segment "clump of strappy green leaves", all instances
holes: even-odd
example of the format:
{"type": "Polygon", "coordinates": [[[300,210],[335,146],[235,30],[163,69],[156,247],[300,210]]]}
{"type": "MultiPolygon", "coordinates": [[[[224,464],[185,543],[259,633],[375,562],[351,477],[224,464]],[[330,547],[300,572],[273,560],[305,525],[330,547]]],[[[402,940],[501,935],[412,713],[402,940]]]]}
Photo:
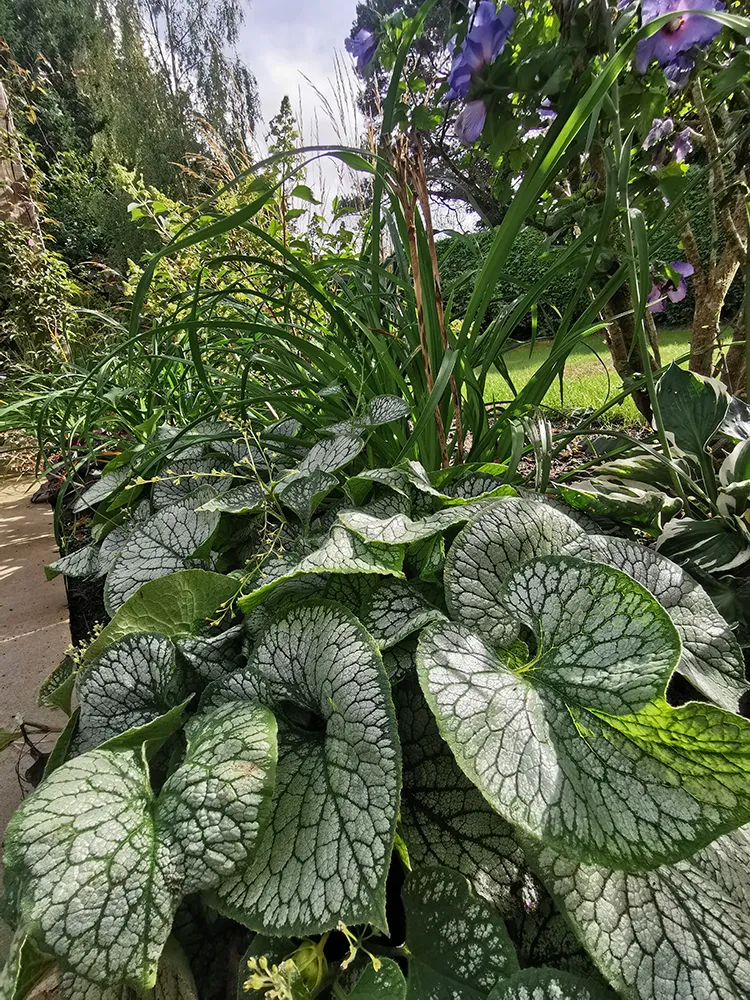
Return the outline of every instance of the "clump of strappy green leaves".
{"type": "Polygon", "coordinates": [[[736,712],[747,685],[741,649],[705,592],[682,568],[633,539],[602,534],[597,523],[538,496],[518,496],[503,466],[458,467],[430,476],[416,461],[381,469],[369,440],[370,427],[408,418],[400,399],[376,399],[362,417],[312,442],[294,420],[253,432],[220,424],[179,431],[154,427],[154,438],[179,441],[183,452],[146,477],[134,448],[81,496],[80,510],[95,508],[93,545],[58,561],[50,571],[103,577],[110,623],[46,683],[41,699],[72,713],[39,787],[15,814],[6,836],[6,916],[16,931],[2,995],[19,1000],[54,969],[62,996],[95,1000],[156,989],[192,998],[227,996],[227,969],[252,996],[536,1000],[731,998],[750,991],[750,780],[750,725],[736,712]]]}

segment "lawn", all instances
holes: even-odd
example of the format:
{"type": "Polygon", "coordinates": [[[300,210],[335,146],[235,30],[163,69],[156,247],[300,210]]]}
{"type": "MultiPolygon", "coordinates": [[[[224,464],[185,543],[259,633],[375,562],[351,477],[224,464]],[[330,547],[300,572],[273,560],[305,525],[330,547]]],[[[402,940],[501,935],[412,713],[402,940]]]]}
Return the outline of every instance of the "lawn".
{"type": "MultiPolygon", "coordinates": [[[[598,408],[620,392],[620,380],[612,365],[608,349],[603,337],[590,336],[585,343],[575,348],[569,356],[565,370],[562,399],[558,381],[547,393],[544,403],[552,409],[567,413],[598,408]]],[[[517,390],[522,388],[549,354],[550,341],[539,341],[531,352],[529,344],[522,344],[505,355],[511,378],[517,390]]],[[[659,342],[662,361],[664,364],[689,353],[689,331],[685,330],[660,331],[659,342]]],[[[630,397],[613,407],[603,416],[603,423],[633,423],[643,420],[630,397]]],[[[494,371],[487,378],[485,397],[487,401],[505,401],[510,399],[512,394],[507,384],[500,374],[494,371]]]]}

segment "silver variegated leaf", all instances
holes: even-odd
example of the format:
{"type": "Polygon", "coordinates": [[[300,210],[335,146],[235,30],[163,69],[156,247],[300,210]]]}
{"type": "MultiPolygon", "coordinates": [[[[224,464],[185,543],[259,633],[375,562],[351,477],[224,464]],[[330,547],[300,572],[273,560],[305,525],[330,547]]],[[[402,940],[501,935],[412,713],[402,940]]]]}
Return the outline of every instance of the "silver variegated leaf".
{"type": "Polygon", "coordinates": [[[389,685],[376,646],[354,617],[339,605],[320,603],[298,606],[271,625],[260,640],[246,669],[209,690],[210,703],[241,697],[258,699],[275,711],[279,724],[279,755],[273,811],[253,866],[224,881],[216,893],[218,906],[230,916],[260,932],[299,936],[326,931],[342,920],[349,925],[368,923],[385,928],[385,881],[390,861],[401,781],[400,752],[389,685]]]}
{"type": "Polygon", "coordinates": [[[183,701],[188,692],[181,674],[177,669],[174,646],[171,641],[159,635],[136,634],[126,636],[110,646],[84,670],[78,674],[76,688],[80,708],[79,727],[74,742],[74,752],[79,753],[92,749],[120,734],[153,721],[183,701]]]}
{"type": "Polygon", "coordinates": [[[407,545],[424,540],[465,522],[494,505],[494,501],[477,501],[463,505],[450,507],[418,520],[413,520],[406,515],[400,513],[384,518],[377,517],[365,510],[354,510],[341,512],[338,517],[342,524],[366,542],[388,545],[407,545]]]}
{"type": "Polygon", "coordinates": [[[367,544],[342,526],[335,525],[328,536],[319,548],[300,558],[282,556],[268,560],[262,568],[262,573],[253,590],[238,601],[239,608],[247,613],[264,601],[269,593],[283,582],[305,575],[325,573],[339,574],[370,573],[403,577],[402,567],[405,547],[367,544]]]}
{"type": "Polygon", "coordinates": [[[198,512],[179,506],[160,511],[148,521],[134,530],[120,551],[108,574],[105,589],[105,606],[111,616],[146,582],[187,568],[187,560],[211,538],[218,524],[219,517],[217,513],[198,512]]]}
{"type": "Polygon", "coordinates": [[[208,500],[196,510],[201,511],[218,512],[236,514],[251,514],[262,510],[266,504],[267,496],[266,492],[258,482],[246,482],[241,485],[235,486],[218,496],[208,500]]]}
{"type": "Polygon", "coordinates": [[[637,874],[578,864],[545,848],[539,854],[541,874],[567,913],[583,943],[613,986],[630,1000],[732,1000],[750,995],[750,891],[747,874],[750,863],[750,828],[744,827],[717,839],[695,855],[672,865],[637,874]]]}
{"type": "Polygon", "coordinates": [[[669,613],[682,642],[682,655],[677,667],[702,694],[729,711],[737,711],[739,700],[750,686],[746,680],[743,654],[730,628],[702,587],[674,562],[636,542],[616,537],[583,535],[568,544],[564,551],[577,557],[610,565],[625,572],[649,590],[669,613]]]}
{"type": "Polygon", "coordinates": [[[450,615],[500,645],[509,644],[517,637],[518,626],[498,603],[498,594],[507,577],[520,565],[529,560],[556,553],[584,532],[567,516],[545,505],[522,499],[509,499],[498,502],[467,525],[454,541],[446,560],[445,577],[446,599],[450,615]]]}
{"type": "Polygon", "coordinates": [[[243,650],[242,625],[237,625],[215,636],[200,636],[181,639],[176,642],[177,649],[193,676],[203,683],[212,682],[235,672],[244,665],[245,659],[243,650]]]}
{"type": "Polygon", "coordinates": [[[406,981],[400,967],[393,959],[386,958],[379,961],[379,967],[377,971],[371,964],[367,967],[359,978],[351,991],[346,995],[353,1000],[406,1000],[406,981]]]}
{"type": "Polygon", "coordinates": [[[747,777],[750,728],[744,720],[707,705],[691,704],[671,710],[661,696],[682,649],[668,614],[635,580],[611,568],[566,557],[545,557],[520,566],[499,592],[498,608],[525,623],[537,648],[531,656],[497,650],[462,625],[431,625],[421,636],[418,657],[419,676],[425,695],[460,766],[500,813],[521,829],[577,859],[633,870],[685,857],[721,833],[750,819],[747,777]]]}
{"type": "Polygon", "coordinates": [[[13,915],[44,951],[56,957],[67,970],[91,982],[108,986],[118,983],[143,991],[154,987],[159,962],[181,894],[210,887],[234,865],[247,861],[271,794],[275,756],[275,724],[270,712],[255,703],[228,705],[195,719],[187,726],[187,759],[168,780],[156,804],[149,783],[147,766],[141,750],[95,750],[75,758],[55,770],[15,813],[7,831],[5,859],[13,915]]]}
{"type": "Polygon", "coordinates": [[[371,576],[357,575],[344,577],[332,577],[326,586],[325,597],[338,602],[352,610],[375,640],[381,651],[390,648],[431,622],[446,619],[444,613],[429,602],[412,582],[401,580],[381,579],[371,576]]]}

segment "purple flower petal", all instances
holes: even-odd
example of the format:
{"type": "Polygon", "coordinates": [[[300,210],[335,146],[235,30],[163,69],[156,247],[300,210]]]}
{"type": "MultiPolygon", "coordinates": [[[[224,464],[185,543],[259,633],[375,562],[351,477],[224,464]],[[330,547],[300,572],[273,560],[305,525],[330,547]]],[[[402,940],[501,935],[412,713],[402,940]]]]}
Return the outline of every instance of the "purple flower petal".
{"type": "Polygon", "coordinates": [[[378,42],[376,35],[366,29],[362,28],[354,37],[347,38],[344,43],[347,51],[352,57],[356,59],[356,66],[357,72],[360,76],[364,75],[374,55],[377,48],[378,42]]]}
{"type": "Polygon", "coordinates": [[[686,128],[677,134],[672,147],[672,159],[676,162],[684,162],[689,154],[693,152],[692,137],[692,129],[686,128]]]}
{"type": "Polygon", "coordinates": [[[665,304],[663,300],[663,293],[661,284],[657,283],[654,283],[647,297],[647,307],[650,312],[665,312],[665,304]]]}
{"type": "Polygon", "coordinates": [[[682,261],[672,261],[669,266],[675,271],[684,277],[691,277],[694,273],[694,267],[691,263],[682,261]]]}
{"type": "Polygon", "coordinates": [[[467,103],[456,120],[455,131],[457,137],[464,145],[473,145],[479,137],[484,127],[487,111],[484,101],[476,100],[467,103]]]}
{"type": "Polygon", "coordinates": [[[723,0],[642,0],[642,19],[644,24],[664,14],[671,13],[675,16],[653,35],[638,43],[636,51],[636,64],[639,71],[644,72],[650,62],[655,59],[662,67],[670,67],[671,77],[667,74],[675,85],[681,85],[692,67],[688,67],[685,59],[678,58],[696,46],[706,46],[721,32],[721,25],[700,14],[686,12],[696,9],[722,11],[727,8],[723,0]]]}
{"type": "Polygon", "coordinates": [[[652,126],[643,143],[643,149],[647,150],[655,144],[663,141],[673,132],[674,128],[673,120],[669,118],[662,119],[656,118],[652,121],[652,126]]]}
{"type": "Polygon", "coordinates": [[[493,0],[481,0],[472,27],[467,35],[460,52],[454,54],[452,66],[448,79],[449,89],[446,99],[467,96],[472,78],[483,66],[491,64],[501,54],[507,41],[516,16],[513,8],[505,4],[498,13],[493,0]]]}

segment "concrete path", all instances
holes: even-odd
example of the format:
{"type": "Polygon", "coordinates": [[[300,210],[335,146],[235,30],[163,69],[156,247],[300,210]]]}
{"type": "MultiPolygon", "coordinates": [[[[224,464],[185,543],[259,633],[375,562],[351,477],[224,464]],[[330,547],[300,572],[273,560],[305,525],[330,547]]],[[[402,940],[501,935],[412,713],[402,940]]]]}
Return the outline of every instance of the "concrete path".
{"type": "MultiPolygon", "coordinates": [[[[20,714],[27,720],[58,726],[63,726],[66,718],[62,713],[40,709],[37,705],[38,690],[42,682],[61,660],[70,641],[65,590],[61,577],[47,583],[42,569],[58,555],[54,540],[52,508],[47,504],[33,505],[29,501],[36,487],[32,479],[19,480],[0,480],[0,727],[14,729],[13,717],[20,714]]],[[[0,754],[0,831],[3,835],[10,817],[23,795],[16,771],[20,753],[13,745],[0,754]]],[[[0,963],[4,960],[8,945],[7,928],[0,922],[0,963]]]]}

